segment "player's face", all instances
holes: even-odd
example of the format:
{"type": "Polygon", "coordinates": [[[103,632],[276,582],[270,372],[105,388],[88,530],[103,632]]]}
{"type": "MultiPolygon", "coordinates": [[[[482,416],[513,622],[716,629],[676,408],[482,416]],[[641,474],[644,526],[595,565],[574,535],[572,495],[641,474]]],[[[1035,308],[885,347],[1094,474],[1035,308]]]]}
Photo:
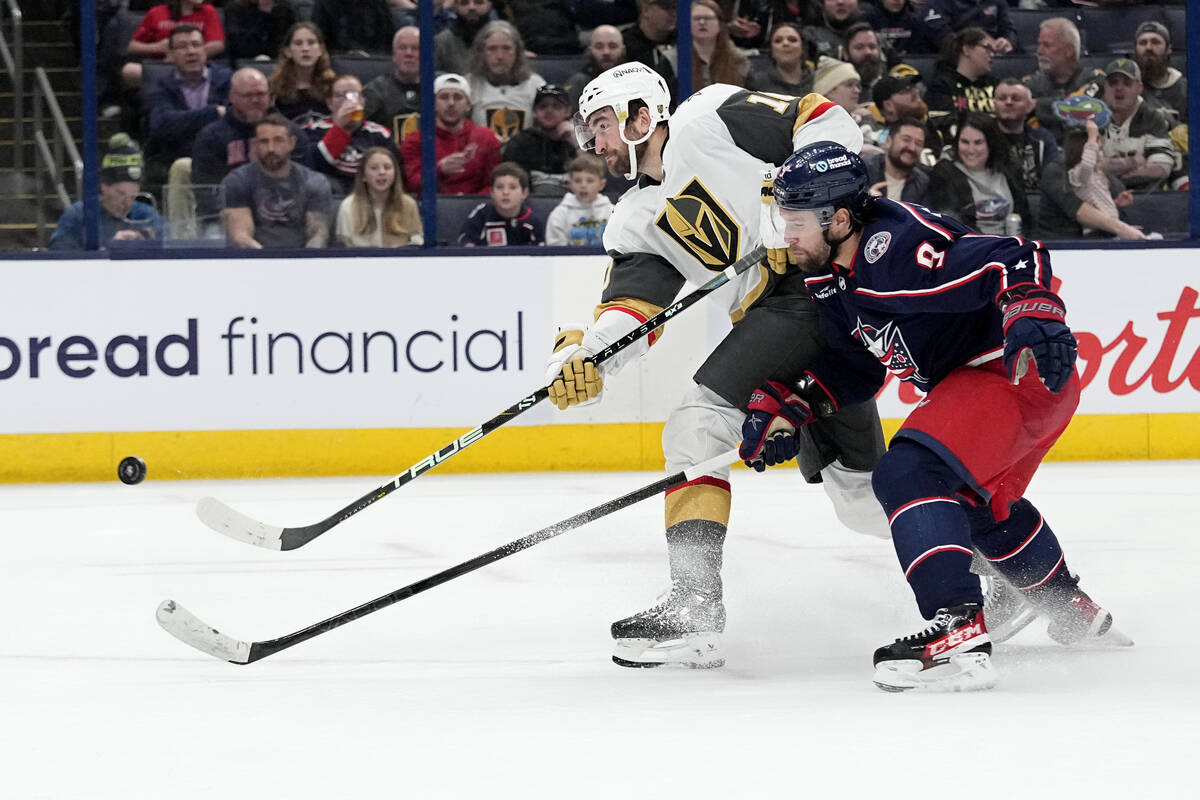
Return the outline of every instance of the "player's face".
{"type": "Polygon", "coordinates": [[[964,126],[959,133],[958,142],[958,155],[964,166],[970,169],[977,170],[984,169],[989,156],[989,150],[986,138],[983,132],[973,127],[964,126]]]}
{"type": "Polygon", "coordinates": [[[510,176],[499,176],[494,181],[491,188],[491,194],[497,211],[503,216],[509,218],[516,216],[520,210],[529,191],[523,188],[517,178],[510,176]]]}
{"type": "MultiPolygon", "coordinates": [[[[629,145],[622,140],[615,112],[610,106],[593,113],[586,122],[586,130],[593,140],[593,148],[596,154],[604,160],[609,171],[615,176],[627,174],[630,168],[629,145]]],[[[639,139],[644,131],[639,129],[640,118],[628,123],[628,136],[632,139],[639,139]]],[[[637,145],[639,158],[646,145],[637,145]]]]}
{"type": "Polygon", "coordinates": [[[824,232],[818,220],[817,213],[811,210],[794,210],[780,209],[779,214],[784,224],[784,239],[788,246],[794,261],[801,270],[807,272],[816,272],[828,262],[831,250],[824,237],[824,232]]]}
{"type": "Polygon", "coordinates": [[[378,193],[387,192],[392,186],[396,177],[395,168],[392,159],[382,153],[376,153],[371,156],[364,165],[364,179],[369,188],[378,193]]]}

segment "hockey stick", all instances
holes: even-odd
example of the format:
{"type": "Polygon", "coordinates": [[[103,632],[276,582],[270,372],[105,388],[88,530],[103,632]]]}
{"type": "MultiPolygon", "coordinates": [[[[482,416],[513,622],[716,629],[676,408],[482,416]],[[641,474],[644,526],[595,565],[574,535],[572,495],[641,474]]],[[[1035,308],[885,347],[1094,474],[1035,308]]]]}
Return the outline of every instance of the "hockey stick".
{"type": "MultiPolygon", "coordinates": [[[[452,457],[548,397],[548,387],[542,387],[439,450],[427,456],[398,475],[320,522],[298,527],[281,527],[260,522],[211,497],[202,498],[197,504],[196,514],[203,523],[214,530],[236,540],[275,550],[292,550],[303,546],[332,528],[452,457]]],[[[671,318],[722,286],[763,259],[766,250],[760,245],[717,275],[711,280],[662,311],[594,356],[595,363],[601,363],[663,325],[671,318]]]]}
{"type": "Polygon", "coordinates": [[[661,479],[623,496],[609,501],[411,584],[293,633],[274,639],[252,642],[239,640],[208,625],[173,600],[165,600],[157,609],[156,618],[162,628],[181,641],[213,657],[236,664],[247,664],[264,658],[485,566],[653,496],[688,482],[738,459],[738,451],[734,449],[694,466],[661,479]]]}

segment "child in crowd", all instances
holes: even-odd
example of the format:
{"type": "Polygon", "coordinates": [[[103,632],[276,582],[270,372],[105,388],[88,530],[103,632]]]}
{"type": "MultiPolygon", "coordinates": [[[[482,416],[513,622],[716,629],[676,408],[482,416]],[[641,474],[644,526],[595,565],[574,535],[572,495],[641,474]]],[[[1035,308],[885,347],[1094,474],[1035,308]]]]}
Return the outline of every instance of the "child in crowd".
{"type": "Polygon", "coordinates": [[[512,162],[501,162],[491,173],[491,201],[480,204],[473,210],[465,221],[458,238],[458,244],[468,246],[542,245],[545,239],[545,222],[536,216],[533,211],[526,203],[530,188],[530,178],[525,169],[512,162]]]}
{"type": "Polygon", "coordinates": [[[568,193],[549,215],[546,230],[546,245],[601,247],[604,230],[613,210],[613,204],[602,192],[606,185],[605,166],[599,158],[590,154],[580,154],[568,164],[568,193]]]}
{"type": "Polygon", "coordinates": [[[374,147],[366,151],[355,180],[353,191],[340,204],[336,222],[337,237],[343,245],[359,247],[397,247],[423,244],[423,238],[420,215],[416,201],[404,191],[399,164],[393,152],[384,147],[374,147]]]}

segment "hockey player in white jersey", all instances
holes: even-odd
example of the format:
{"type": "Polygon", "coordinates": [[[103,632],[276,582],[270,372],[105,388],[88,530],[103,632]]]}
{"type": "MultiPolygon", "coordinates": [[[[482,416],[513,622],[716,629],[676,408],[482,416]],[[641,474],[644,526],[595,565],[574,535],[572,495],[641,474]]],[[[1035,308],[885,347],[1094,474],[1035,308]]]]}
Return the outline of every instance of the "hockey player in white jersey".
{"type": "MultiPolygon", "coordinates": [[[[576,122],[579,145],[603,158],[611,172],[639,181],[617,204],[603,238],[612,261],[593,324],[586,330],[561,331],[546,369],[551,399],[561,409],[598,398],[605,379],[646,352],[656,339],[653,335],[598,366],[589,358],[671,303],[686,281],[701,285],[764,241],[761,220],[769,205],[761,179],[805,144],[831,139],[857,152],[863,142],[858,127],[844,110],[815,93],[802,98],[751,92],[721,83],[704,88],[669,115],[669,93],[661,76],[643,65],[630,62],[602,73],[582,90],[576,122]]],[[[780,237],[765,262],[735,278],[730,313],[734,327],[696,372],[695,383],[666,422],[663,438],[668,473],[682,470],[737,446],[749,394],[768,377],[797,379],[821,347],[815,310],[803,287],[803,276],[788,264],[786,247],[780,237]]],[[[726,621],[720,573],[730,506],[728,468],[687,483],[667,494],[665,518],[672,587],[657,605],[613,624],[616,664],[635,667],[679,664],[694,667],[717,667],[725,663],[719,641],[726,621]]],[[[804,478],[822,483],[842,523],[857,531],[888,537],[886,520],[871,491],[870,472],[885,449],[877,411],[873,400],[825,417],[796,444],[804,478]]]]}

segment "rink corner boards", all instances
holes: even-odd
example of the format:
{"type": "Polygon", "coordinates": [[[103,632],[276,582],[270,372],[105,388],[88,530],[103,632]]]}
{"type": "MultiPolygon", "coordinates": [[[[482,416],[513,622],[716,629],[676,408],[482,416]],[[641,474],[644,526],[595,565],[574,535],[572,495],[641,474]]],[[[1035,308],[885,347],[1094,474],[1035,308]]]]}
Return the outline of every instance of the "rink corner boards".
{"type": "MultiPolygon", "coordinates": [[[[116,467],[125,456],[138,456],[148,464],[148,480],[357,475],[384,475],[407,471],[427,459],[436,460],[439,473],[659,470],[664,466],[661,449],[662,423],[621,423],[508,427],[498,430],[451,457],[447,447],[465,432],[461,429],[441,428],[399,429],[352,429],[16,434],[0,434],[0,483],[116,481],[116,467]]],[[[1070,461],[1200,459],[1200,414],[1176,413],[1077,416],[1050,454],[1049,460],[1070,461]]],[[[888,437],[900,426],[900,419],[886,419],[883,424],[888,437]]]]}

